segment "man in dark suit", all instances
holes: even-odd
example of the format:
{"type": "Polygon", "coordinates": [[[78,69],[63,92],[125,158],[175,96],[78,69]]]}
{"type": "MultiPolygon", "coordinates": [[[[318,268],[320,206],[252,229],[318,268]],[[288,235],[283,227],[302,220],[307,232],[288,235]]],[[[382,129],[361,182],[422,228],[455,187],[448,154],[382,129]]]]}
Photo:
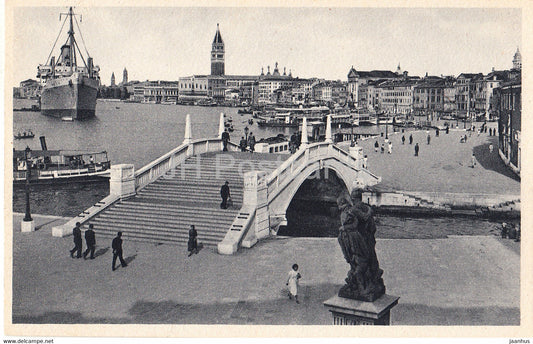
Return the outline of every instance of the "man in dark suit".
{"type": "Polygon", "coordinates": [[[123,258],[122,243],[122,238],[121,240],[122,232],[118,232],[116,237],[113,239],[112,243],[113,255],[112,270],[115,271],[115,265],[117,257],[120,259],[121,265],[122,267],[126,267],[127,265],[123,258]]]}
{"type": "Polygon", "coordinates": [[[85,252],[83,253],[83,257],[85,260],[87,256],[90,251],[90,259],[94,259],[94,255],[96,243],[95,238],[95,233],[93,229],[93,224],[89,224],[89,228],[85,233],[85,237],[87,248],[85,252]]]}
{"type": "Polygon", "coordinates": [[[230,136],[227,130],[226,128],[222,134],[222,138],[221,136],[223,143],[223,151],[228,151],[227,145],[230,140],[230,136]]]}
{"type": "Polygon", "coordinates": [[[227,180],[224,185],[221,188],[220,192],[222,200],[220,207],[223,209],[227,209],[227,201],[230,196],[229,183],[227,180]]]}
{"type": "Polygon", "coordinates": [[[82,239],[80,227],[81,226],[80,222],[76,222],[75,228],[73,230],[73,240],[75,245],[73,249],[71,250],[70,251],[71,258],[74,258],[74,253],[77,252],[76,258],[81,258],[82,252],[82,239]]]}

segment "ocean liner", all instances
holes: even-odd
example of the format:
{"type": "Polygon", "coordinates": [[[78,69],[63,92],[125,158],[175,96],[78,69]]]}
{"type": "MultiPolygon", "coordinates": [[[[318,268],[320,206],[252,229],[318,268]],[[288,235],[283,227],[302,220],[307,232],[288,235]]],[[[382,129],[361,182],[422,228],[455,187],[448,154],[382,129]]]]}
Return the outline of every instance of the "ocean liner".
{"type": "MultiPolygon", "coordinates": [[[[95,113],[97,91],[100,83],[99,72],[99,67],[93,65],[93,60],[87,52],[87,59],[84,58],[74,37],[73,23],[78,23],[71,6],[69,12],[60,14],[60,21],[64,14],[65,18],[62,28],[69,19],[70,28],[68,32],[68,38],[61,48],[59,57],[56,62],[55,56],[51,57],[48,64],[38,66],[38,77],[43,85],[40,100],[41,114],[61,118],[83,119],[94,117],[95,113]]],[[[56,48],[54,43],[52,51],[56,48]]]]}

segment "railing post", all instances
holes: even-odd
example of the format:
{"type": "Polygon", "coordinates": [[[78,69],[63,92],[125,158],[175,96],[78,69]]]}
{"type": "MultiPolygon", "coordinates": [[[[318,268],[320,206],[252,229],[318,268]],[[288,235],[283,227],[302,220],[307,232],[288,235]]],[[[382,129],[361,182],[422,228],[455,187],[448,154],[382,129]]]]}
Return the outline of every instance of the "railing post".
{"type": "Polygon", "coordinates": [[[130,196],[136,194],[136,181],[134,171],[134,166],[131,164],[120,164],[111,166],[110,179],[110,195],[117,196],[121,198],[130,196]]]}
{"type": "Polygon", "coordinates": [[[186,117],[185,133],[183,143],[186,144],[191,144],[192,142],[192,136],[191,123],[190,114],[187,114],[186,117]]]}
{"type": "Polygon", "coordinates": [[[331,115],[328,115],[327,118],[326,129],[325,138],[325,142],[329,144],[331,144],[333,143],[332,136],[331,119],[331,115]]]}

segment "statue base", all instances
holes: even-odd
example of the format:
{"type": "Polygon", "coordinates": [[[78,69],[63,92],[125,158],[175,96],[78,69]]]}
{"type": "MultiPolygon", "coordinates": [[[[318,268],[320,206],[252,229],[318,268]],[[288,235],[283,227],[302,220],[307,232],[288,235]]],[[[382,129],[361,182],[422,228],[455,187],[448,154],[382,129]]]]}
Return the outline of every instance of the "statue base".
{"type": "Polygon", "coordinates": [[[399,297],[385,294],[378,299],[372,302],[361,301],[335,296],[324,302],[324,306],[327,307],[332,314],[334,325],[390,325],[390,310],[398,303],[399,297]]]}

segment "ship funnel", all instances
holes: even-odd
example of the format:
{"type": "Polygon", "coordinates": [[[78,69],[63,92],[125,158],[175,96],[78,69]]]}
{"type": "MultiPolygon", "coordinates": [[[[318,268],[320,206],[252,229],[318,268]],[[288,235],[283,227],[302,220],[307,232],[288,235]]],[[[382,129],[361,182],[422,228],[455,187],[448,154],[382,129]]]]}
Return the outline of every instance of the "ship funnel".
{"type": "Polygon", "coordinates": [[[47,150],[46,139],[45,141],[45,136],[41,136],[39,137],[40,141],[42,150],[45,151],[47,150]]]}

